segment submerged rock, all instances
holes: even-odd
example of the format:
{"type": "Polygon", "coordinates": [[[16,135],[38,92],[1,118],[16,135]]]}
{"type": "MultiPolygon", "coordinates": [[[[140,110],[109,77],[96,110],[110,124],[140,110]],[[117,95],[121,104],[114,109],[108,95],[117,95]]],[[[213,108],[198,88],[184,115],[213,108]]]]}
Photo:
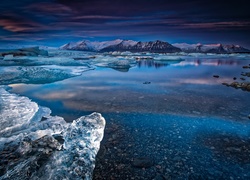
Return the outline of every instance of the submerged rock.
{"type": "Polygon", "coordinates": [[[154,163],[151,159],[144,157],[140,158],[135,158],[132,163],[133,166],[139,168],[148,168],[154,165],[154,163]]]}

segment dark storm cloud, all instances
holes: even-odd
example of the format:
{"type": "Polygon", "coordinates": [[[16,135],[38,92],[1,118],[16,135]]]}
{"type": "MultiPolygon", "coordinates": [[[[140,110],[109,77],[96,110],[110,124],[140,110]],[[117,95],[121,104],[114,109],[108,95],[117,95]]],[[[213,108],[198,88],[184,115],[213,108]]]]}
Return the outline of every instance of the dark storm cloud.
{"type": "Polygon", "coordinates": [[[36,0],[15,0],[1,3],[0,8],[1,13],[0,18],[0,38],[2,41],[11,40],[26,40],[28,39],[49,41],[60,40],[68,41],[75,38],[91,38],[89,37],[103,38],[107,37],[136,38],[147,39],[160,38],[173,41],[177,40],[182,41],[188,40],[194,42],[200,40],[213,40],[217,42],[221,40],[228,42],[237,41],[246,44],[250,43],[247,39],[249,39],[250,22],[249,12],[246,0],[240,0],[233,2],[228,1],[194,0],[189,1],[185,0],[115,0],[111,1],[105,0],[46,0],[42,1],[36,0]]]}

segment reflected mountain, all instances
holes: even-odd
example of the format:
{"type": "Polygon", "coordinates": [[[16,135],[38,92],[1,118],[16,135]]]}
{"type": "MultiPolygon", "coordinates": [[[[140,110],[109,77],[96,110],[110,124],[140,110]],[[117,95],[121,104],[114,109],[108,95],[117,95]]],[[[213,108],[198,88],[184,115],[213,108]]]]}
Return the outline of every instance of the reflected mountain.
{"type": "Polygon", "coordinates": [[[220,66],[227,65],[234,66],[242,64],[243,63],[238,60],[230,60],[208,59],[201,59],[203,60],[198,59],[196,60],[191,60],[183,61],[177,64],[174,64],[174,66],[198,66],[202,65],[207,66],[220,66]]]}
{"type": "Polygon", "coordinates": [[[163,61],[159,60],[137,60],[137,65],[139,68],[143,67],[154,68],[158,69],[159,68],[169,66],[171,64],[177,64],[181,62],[180,60],[163,61]]]}

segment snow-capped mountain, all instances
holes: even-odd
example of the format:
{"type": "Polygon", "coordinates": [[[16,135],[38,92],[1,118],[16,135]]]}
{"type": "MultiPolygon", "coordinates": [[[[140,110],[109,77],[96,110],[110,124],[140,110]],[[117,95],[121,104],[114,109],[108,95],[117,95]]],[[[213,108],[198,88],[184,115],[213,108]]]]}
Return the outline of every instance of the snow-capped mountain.
{"type": "Polygon", "coordinates": [[[92,51],[94,50],[91,45],[90,41],[85,41],[86,40],[82,41],[76,42],[71,42],[64,45],[60,47],[60,49],[71,50],[75,50],[88,51],[92,51]]]}
{"type": "Polygon", "coordinates": [[[203,44],[197,43],[199,44],[176,43],[171,45],[167,42],[161,41],[159,40],[155,41],[143,42],[139,41],[139,42],[131,40],[125,40],[118,39],[111,41],[101,41],[103,42],[96,41],[92,42],[88,40],[81,41],[77,42],[71,42],[64,45],[60,47],[60,49],[69,50],[91,51],[104,52],[119,51],[142,52],[165,53],[185,52],[188,53],[216,53],[220,54],[229,53],[249,53],[250,50],[238,45],[234,45],[212,44],[203,44]]]}
{"type": "Polygon", "coordinates": [[[237,45],[232,45],[214,44],[199,44],[201,43],[195,44],[179,43],[175,43],[174,46],[180,48],[183,52],[192,53],[217,53],[221,54],[226,53],[243,53],[250,52],[250,50],[247,49],[241,46],[237,45]]]}
{"type": "Polygon", "coordinates": [[[157,40],[157,41],[144,42],[126,41],[122,41],[120,44],[109,46],[101,50],[102,52],[113,51],[122,51],[139,52],[153,52],[168,53],[177,52],[181,52],[181,49],[177,48],[166,42],[161,41],[157,40]]]}
{"type": "Polygon", "coordinates": [[[82,41],[75,43],[69,43],[64,45],[59,48],[61,49],[70,50],[74,50],[95,51],[106,52],[115,51],[121,51],[142,52],[164,52],[168,53],[177,52],[181,52],[181,49],[173,46],[169,43],[157,40],[158,41],[143,42],[139,42],[131,40],[122,40],[119,39],[112,41],[96,42],[98,41],[93,42],[87,41],[82,41]]]}
{"type": "Polygon", "coordinates": [[[90,51],[99,51],[109,46],[120,44],[123,40],[117,39],[118,40],[108,41],[104,41],[100,42],[96,41],[92,42],[88,40],[81,41],[77,42],[71,42],[64,45],[60,47],[60,49],[69,50],[73,50],[90,51]]]}

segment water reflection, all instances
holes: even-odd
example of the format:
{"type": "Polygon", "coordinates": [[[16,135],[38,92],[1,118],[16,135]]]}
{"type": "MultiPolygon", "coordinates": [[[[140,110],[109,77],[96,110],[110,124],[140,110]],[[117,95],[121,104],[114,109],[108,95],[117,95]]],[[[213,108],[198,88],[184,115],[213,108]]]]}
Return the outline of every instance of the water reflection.
{"type": "MultiPolygon", "coordinates": [[[[109,147],[105,143],[105,147],[110,148],[101,159],[105,159],[105,163],[114,164],[118,167],[116,162],[122,158],[129,160],[124,162],[124,167],[131,167],[130,163],[136,151],[138,157],[153,157],[156,163],[160,164],[163,174],[170,174],[175,179],[215,179],[219,177],[224,180],[230,176],[234,179],[249,179],[249,134],[250,126],[248,117],[250,102],[249,103],[250,93],[237,90],[220,85],[223,81],[228,81],[241,73],[243,64],[248,65],[250,61],[211,59],[188,59],[182,62],[176,61],[169,61],[143,60],[137,61],[137,67],[131,68],[128,73],[121,73],[108,68],[98,68],[93,71],[86,72],[81,76],[54,83],[42,85],[27,85],[23,84],[13,85],[13,92],[30,97],[40,105],[49,107],[55,115],[63,116],[67,120],[73,120],[80,116],[94,111],[101,112],[107,120],[107,128],[111,129],[110,122],[123,125],[119,130],[106,133],[105,137],[107,142],[116,144],[109,147]],[[218,74],[221,78],[213,78],[213,74],[218,74]],[[119,139],[121,131],[125,132],[123,137],[119,139]],[[149,84],[142,84],[146,81],[152,82],[149,84]],[[113,140],[109,141],[111,133],[113,140]]],[[[122,171],[112,168],[119,175],[128,174],[138,169],[132,168],[122,171]]],[[[151,172],[144,170],[150,174],[146,178],[151,177],[151,172]]],[[[107,171],[111,171],[109,165],[107,171]]]]}
{"type": "Polygon", "coordinates": [[[187,59],[183,61],[177,60],[170,60],[166,61],[154,60],[137,60],[137,66],[140,68],[145,67],[159,69],[159,68],[169,66],[169,65],[174,66],[237,66],[245,63],[243,62],[245,61],[236,60],[230,59],[232,60],[214,59],[201,59],[203,60],[198,59],[192,60],[194,59],[187,59]]]}
{"type": "Polygon", "coordinates": [[[223,65],[236,66],[242,64],[242,61],[236,60],[229,60],[213,59],[204,59],[202,60],[199,59],[195,60],[189,60],[183,61],[179,63],[175,64],[172,65],[175,66],[202,66],[200,65],[207,66],[225,66],[223,65]]]}
{"type": "Polygon", "coordinates": [[[156,60],[139,60],[137,61],[137,65],[140,69],[142,67],[155,68],[157,69],[163,67],[169,66],[171,64],[177,64],[181,62],[180,60],[175,60],[177,61],[173,60],[164,61],[156,60]]]}

